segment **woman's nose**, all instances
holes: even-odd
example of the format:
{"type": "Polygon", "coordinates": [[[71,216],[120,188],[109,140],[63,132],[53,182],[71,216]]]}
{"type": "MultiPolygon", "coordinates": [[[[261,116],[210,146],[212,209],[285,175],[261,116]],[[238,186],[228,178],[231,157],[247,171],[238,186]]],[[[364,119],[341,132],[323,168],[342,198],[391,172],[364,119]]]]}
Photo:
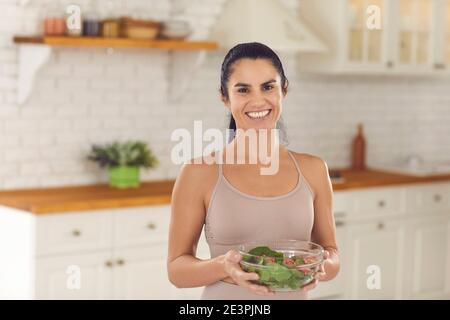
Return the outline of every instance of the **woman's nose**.
{"type": "Polygon", "coordinates": [[[258,107],[262,107],[266,105],[267,103],[264,97],[261,93],[254,93],[251,97],[250,104],[251,106],[256,108],[258,107]]]}

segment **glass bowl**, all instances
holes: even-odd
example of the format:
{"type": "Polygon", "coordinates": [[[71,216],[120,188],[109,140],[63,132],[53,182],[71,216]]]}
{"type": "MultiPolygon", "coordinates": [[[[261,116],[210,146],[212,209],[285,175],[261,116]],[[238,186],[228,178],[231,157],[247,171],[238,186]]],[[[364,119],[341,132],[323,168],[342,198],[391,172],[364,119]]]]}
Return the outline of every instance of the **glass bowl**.
{"type": "Polygon", "coordinates": [[[242,269],[247,272],[254,272],[259,275],[259,279],[251,282],[256,284],[266,286],[273,291],[298,291],[302,287],[313,281],[316,273],[319,269],[324,259],[324,252],[323,247],[312,242],[299,240],[275,240],[244,243],[238,246],[239,253],[243,256],[240,264],[242,269]]]}

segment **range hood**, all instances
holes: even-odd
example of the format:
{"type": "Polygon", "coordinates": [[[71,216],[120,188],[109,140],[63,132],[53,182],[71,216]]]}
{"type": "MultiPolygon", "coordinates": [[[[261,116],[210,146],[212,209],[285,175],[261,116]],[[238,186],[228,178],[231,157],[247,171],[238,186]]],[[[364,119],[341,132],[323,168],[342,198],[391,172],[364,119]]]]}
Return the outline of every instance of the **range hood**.
{"type": "Polygon", "coordinates": [[[325,44],[309,30],[309,28],[292,13],[278,0],[227,0],[224,6],[223,12],[216,23],[213,27],[209,39],[218,42],[220,47],[229,49],[237,44],[247,42],[261,42],[278,51],[303,52],[326,52],[327,48],[325,44]]]}

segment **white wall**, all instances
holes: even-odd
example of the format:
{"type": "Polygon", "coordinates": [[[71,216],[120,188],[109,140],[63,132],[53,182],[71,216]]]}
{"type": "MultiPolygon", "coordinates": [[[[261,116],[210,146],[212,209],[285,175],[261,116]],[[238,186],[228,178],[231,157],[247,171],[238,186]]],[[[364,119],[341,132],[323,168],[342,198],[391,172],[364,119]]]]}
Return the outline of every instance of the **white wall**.
{"type": "MultiPolygon", "coordinates": [[[[0,189],[93,183],[106,181],[105,173],[86,161],[85,156],[91,144],[111,141],[115,139],[145,139],[162,162],[158,169],[143,174],[143,180],[174,178],[180,168],[170,163],[170,151],[173,144],[170,140],[171,131],[182,126],[192,130],[194,120],[204,120],[204,127],[225,128],[227,114],[218,97],[220,67],[225,52],[218,51],[208,54],[207,61],[200,71],[192,76],[190,89],[180,102],[173,103],[168,100],[170,52],[163,50],[115,50],[113,54],[108,54],[105,49],[82,49],[66,48],[54,49],[50,60],[39,72],[34,90],[28,102],[21,106],[16,103],[17,63],[17,47],[10,42],[13,35],[39,32],[39,19],[48,7],[42,5],[51,1],[33,0],[24,8],[19,5],[20,0],[0,0],[0,189]]],[[[430,159],[450,159],[450,79],[391,77],[323,76],[299,74],[295,67],[295,59],[283,53],[282,58],[291,86],[284,108],[291,148],[297,151],[313,153],[324,158],[331,167],[349,165],[350,142],[358,121],[365,121],[368,144],[368,163],[378,159],[392,161],[406,157],[411,152],[418,152],[430,159]]],[[[224,0],[191,0],[184,16],[191,20],[195,29],[192,39],[204,39],[221,10],[224,0]]],[[[131,13],[146,3],[151,17],[163,19],[170,15],[169,1],[155,0],[151,1],[127,0],[123,9],[131,13]]],[[[95,4],[102,9],[102,1],[79,1],[87,8],[95,4]]],[[[293,7],[297,6],[297,0],[285,0],[286,4],[293,7]]]]}

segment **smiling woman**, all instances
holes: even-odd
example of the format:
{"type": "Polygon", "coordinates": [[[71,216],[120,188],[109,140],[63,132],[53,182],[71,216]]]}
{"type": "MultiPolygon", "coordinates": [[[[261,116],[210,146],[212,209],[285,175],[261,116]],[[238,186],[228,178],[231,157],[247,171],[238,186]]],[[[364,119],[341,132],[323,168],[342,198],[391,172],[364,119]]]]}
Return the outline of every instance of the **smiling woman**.
{"type": "MultiPolygon", "coordinates": [[[[230,50],[223,62],[222,67],[220,94],[225,105],[231,110],[229,130],[237,130],[236,123],[230,105],[230,98],[238,100],[252,94],[252,90],[259,90],[268,93],[278,92],[280,88],[284,99],[287,93],[289,82],[284,72],[281,62],[274,52],[266,46],[258,44],[250,45],[239,45],[230,50]],[[239,82],[233,85],[233,90],[229,92],[228,87],[230,77],[234,70],[246,72],[249,79],[252,83],[243,83],[239,82]],[[271,64],[272,66],[266,74],[261,74],[261,71],[268,70],[266,64],[271,64]],[[255,79],[260,82],[263,77],[267,80],[262,83],[253,83],[255,79]],[[251,64],[251,66],[245,66],[241,69],[239,64],[251,64]],[[256,69],[257,73],[253,72],[252,69],[256,69]]],[[[270,116],[274,116],[272,107],[265,110],[249,110],[244,113],[250,118],[255,121],[260,120],[269,120],[270,116]]],[[[281,115],[281,109],[279,111],[275,127],[281,131],[281,140],[287,145],[287,137],[281,115]]],[[[233,136],[229,137],[232,141],[233,136]]],[[[274,98],[282,98],[279,96],[274,98]]],[[[281,106],[281,102],[277,105],[281,106]]]]}
{"type": "Polygon", "coordinates": [[[335,225],[332,213],[332,188],[326,163],[317,156],[289,151],[276,139],[277,135],[267,134],[264,141],[264,133],[276,131],[283,107],[282,102],[287,93],[288,82],[278,56],[268,47],[259,43],[245,43],[232,48],[224,59],[221,76],[221,98],[225,106],[231,113],[230,129],[236,129],[235,135],[224,148],[213,153],[218,162],[212,164],[194,159],[183,165],[172,192],[172,213],[169,237],[168,272],[170,281],[177,287],[194,287],[205,286],[202,299],[308,299],[307,291],[313,289],[319,280],[324,281],[333,279],[339,271],[339,260],[335,236],[335,225]],[[246,272],[239,267],[243,256],[236,250],[240,244],[257,241],[264,243],[287,239],[315,242],[325,248],[323,262],[311,283],[294,292],[273,292],[266,286],[255,283],[261,277],[255,272],[246,272]],[[275,153],[278,166],[275,172],[265,175],[260,170],[266,163],[256,156],[259,147],[270,151],[272,161],[275,153]],[[202,261],[196,257],[196,249],[203,226],[212,258],[202,261]],[[245,144],[249,131],[257,135],[256,148],[245,144]],[[243,162],[234,162],[234,156],[241,145],[245,145],[243,162]],[[256,163],[249,163],[248,159],[256,159],[256,163]]]}

